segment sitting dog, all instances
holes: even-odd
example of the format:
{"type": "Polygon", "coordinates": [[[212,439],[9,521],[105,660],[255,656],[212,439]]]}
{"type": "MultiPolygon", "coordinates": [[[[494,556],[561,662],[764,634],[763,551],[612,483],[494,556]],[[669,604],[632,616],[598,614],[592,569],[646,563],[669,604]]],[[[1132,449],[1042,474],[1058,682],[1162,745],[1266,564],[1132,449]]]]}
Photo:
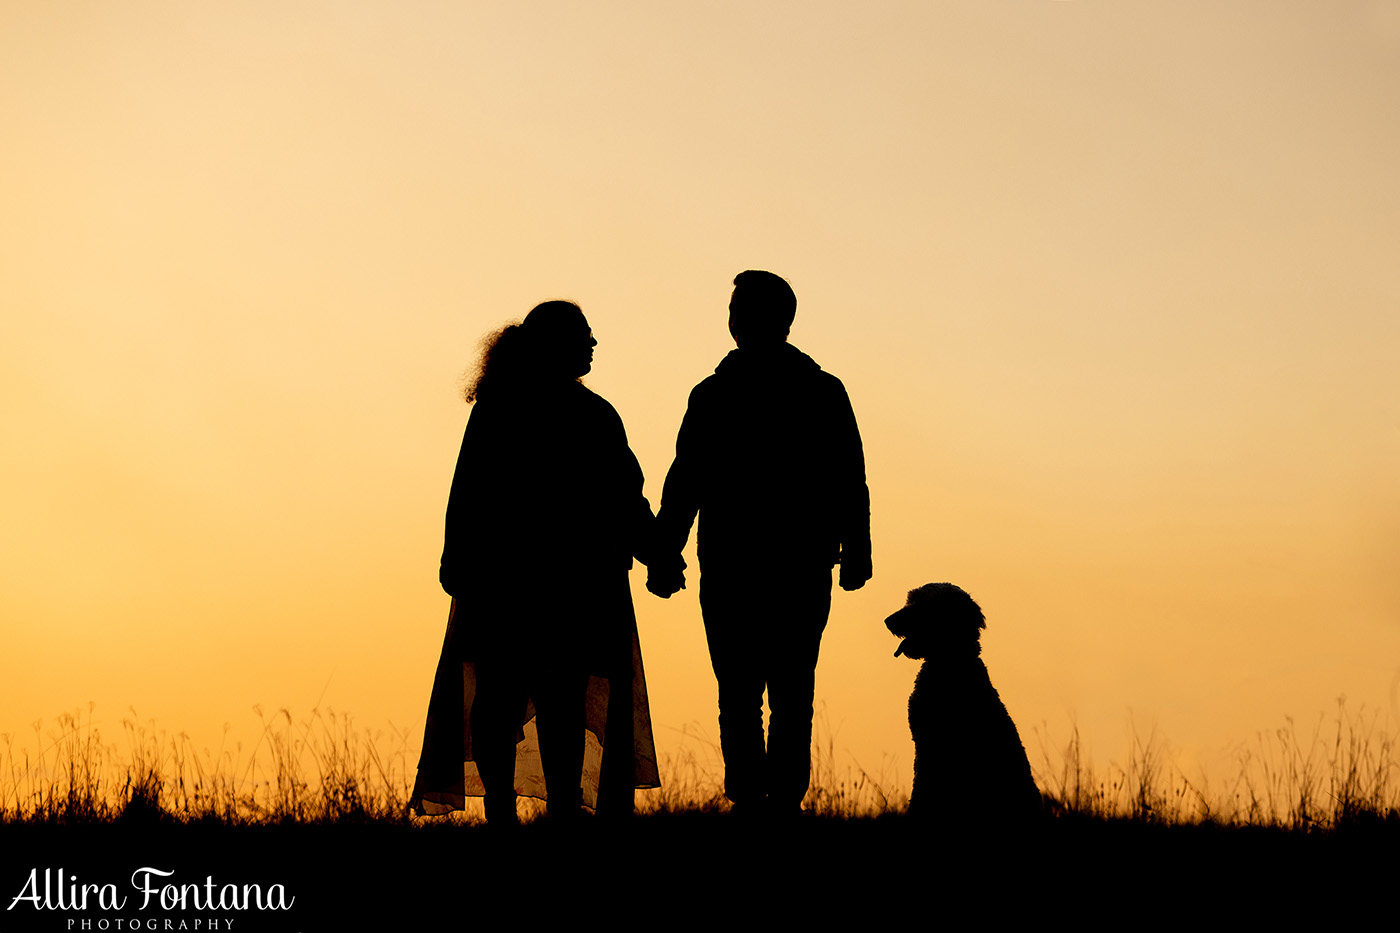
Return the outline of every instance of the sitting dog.
{"type": "Polygon", "coordinates": [[[916,659],[925,658],[909,701],[909,724],[915,744],[914,778],[909,813],[927,819],[939,813],[945,822],[967,828],[1016,825],[1034,818],[1041,811],[1041,796],[1035,784],[1017,729],[993,686],[980,655],[980,631],[986,627],[982,611],[967,593],[951,583],[931,583],[909,592],[906,606],[885,619],[890,632],[904,639],[894,653],[916,659]]]}

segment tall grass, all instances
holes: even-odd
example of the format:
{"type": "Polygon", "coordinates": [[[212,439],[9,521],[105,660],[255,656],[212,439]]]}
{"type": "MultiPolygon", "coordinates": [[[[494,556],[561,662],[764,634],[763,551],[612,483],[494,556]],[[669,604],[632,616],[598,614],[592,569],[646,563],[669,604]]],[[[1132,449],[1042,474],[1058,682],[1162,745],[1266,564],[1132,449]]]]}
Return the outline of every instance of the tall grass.
{"type": "Polygon", "coordinates": [[[47,729],[41,721],[32,724],[33,741],[20,745],[15,734],[0,734],[0,821],[72,822],[135,819],[209,820],[230,824],[294,821],[308,822],[397,817],[406,807],[413,776],[407,754],[406,732],[388,732],[389,755],[380,752],[386,733],[356,729],[351,716],[315,709],[300,723],[284,708],[269,716],[254,707],[261,727],[252,747],[228,742],[229,726],[218,749],[197,748],[186,733],[171,734],[139,719],[134,711],[120,721],[120,741],[106,742],[90,705],[85,719],[80,711],[63,714],[47,729]]]}
{"type": "Polygon", "coordinates": [[[1331,717],[1322,713],[1304,734],[1291,717],[1285,717],[1285,727],[1256,734],[1252,742],[1238,746],[1233,753],[1239,772],[1220,792],[1213,791],[1206,775],[1189,776],[1173,759],[1169,749],[1153,730],[1144,739],[1133,729],[1130,753],[1124,765],[1111,763],[1101,771],[1087,756],[1076,727],[1058,753],[1052,754],[1043,728],[1036,730],[1041,746],[1041,761],[1035,775],[1049,806],[1055,813],[1176,825],[1208,823],[1232,826],[1266,826],[1297,830],[1332,829],[1375,821],[1400,819],[1400,786],[1396,785],[1397,733],[1379,710],[1348,711],[1343,697],[1331,717]]]}
{"type": "MultiPolygon", "coordinates": [[[[33,723],[31,738],[0,734],[0,822],[48,823],[143,820],[205,821],[228,825],[294,822],[405,821],[416,761],[406,730],[359,728],[350,716],[316,709],[299,721],[285,708],[270,715],[255,707],[260,729],[251,745],[230,741],[227,725],[218,748],[200,748],[184,733],[169,734],[132,713],[119,721],[115,740],[109,741],[90,708],[61,715],[54,724],[33,723]]],[[[1076,728],[1055,752],[1044,728],[1035,730],[1040,745],[1035,775],[1051,814],[1064,818],[1120,819],[1165,825],[1271,826],[1295,830],[1322,830],[1378,821],[1400,821],[1400,786],[1396,780],[1397,732],[1377,711],[1352,712],[1342,703],[1302,731],[1290,717],[1277,731],[1260,733],[1233,751],[1239,772],[1217,790],[1203,775],[1189,776],[1156,733],[1134,734],[1124,762],[1098,766],[1090,758],[1076,728]]],[[[852,761],[843,764],[825,714],[815,722],[812,781],[803,808],[825,818],[850,819],[904,811],[908,799],[888,760],[874,776],[852,761]]],[[[662,760],[662,788],[638,793],[638,811],[649,814],[723,811],[722,760],[717,743],[698,726],[683,728],[677,750],[662,760]]]]}

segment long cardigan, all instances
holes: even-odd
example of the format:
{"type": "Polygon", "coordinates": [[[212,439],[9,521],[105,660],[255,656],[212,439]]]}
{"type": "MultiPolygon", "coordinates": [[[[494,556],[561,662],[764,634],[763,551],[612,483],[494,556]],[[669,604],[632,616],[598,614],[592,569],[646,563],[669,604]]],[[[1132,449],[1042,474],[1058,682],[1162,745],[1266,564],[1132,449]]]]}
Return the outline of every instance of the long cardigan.
{"type": "MultiPolygon", "coordinates": [[[[576,381],[501,393],[477,401],[469,418],[449,497],[439,581],[454,598],[432,693],[417,781],[410,806],[421,814],[461,808],[465,797],[484,794],[473,760],[470,714],[476,686],[475,663],[485,658],[544,653],[577,661],[590,676],[587,696],[584,801],[593,806],[609,714],[619,716],[618,703],[631,705],[636,787],[659,786],[645,683],[628,579],[633,558],[649,550],[654,518],[642,491],[643,474],[628,444],[622,422],[612,405],[576,381]]],[[[545,797],[530,703],[522,714],[517,747],[516,791],[521,794],[545,797]]]]}

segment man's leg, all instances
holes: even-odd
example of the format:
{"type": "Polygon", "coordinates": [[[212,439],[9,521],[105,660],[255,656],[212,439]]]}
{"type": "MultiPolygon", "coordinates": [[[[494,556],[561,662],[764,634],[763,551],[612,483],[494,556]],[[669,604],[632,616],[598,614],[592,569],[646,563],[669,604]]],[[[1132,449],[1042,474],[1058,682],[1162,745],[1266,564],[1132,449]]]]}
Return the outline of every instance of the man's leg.
{"type": "Polygon", "coordinates": [[[713,668],[717,679],[721,749],[725,764],[725,796],[734,803],[751,809],[761,806],[766,794],[765,749],[762,708],[764,683],[760,660],[764,653],[758,615],[754,612],[752,588],[733,578],[711,572],[701,577],[700,599],[713,668]]]}
{"type": "Polygon", "coordinates": [[[771,640],[765,661],[770,715],[767,748],[769,805],[778,813],[798,810],[810,784],[814,678],[822,635],[829,615],[831,596],[831,571],[814,573],[795,573],[786,578],[781,588],[782,602],[769,603],[771,640]]]}

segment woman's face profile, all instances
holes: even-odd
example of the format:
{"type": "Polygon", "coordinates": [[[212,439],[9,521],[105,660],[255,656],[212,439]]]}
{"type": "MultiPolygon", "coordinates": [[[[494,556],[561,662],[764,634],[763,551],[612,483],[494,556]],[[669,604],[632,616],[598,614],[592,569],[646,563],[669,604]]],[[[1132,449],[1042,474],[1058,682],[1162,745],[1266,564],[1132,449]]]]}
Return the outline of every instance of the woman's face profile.
{"type": "Polygon", "coordinates": [[[578,346],[578,357],[576,378],[584,376],[591,371],[594,349],[597,345],[597,341],[594,337],[586,319],[580,314],[580,321],[581,329],[579,333],[580,339],[578,346]]]}
{"type": "Polygon", "coordinates": [[[572,379],[582,377],[592,370],[593,350],[597,345],[585,316],[581,313],[554,316],[537,331],[537,347],[542,361],[547,369],[572,379]]]}

